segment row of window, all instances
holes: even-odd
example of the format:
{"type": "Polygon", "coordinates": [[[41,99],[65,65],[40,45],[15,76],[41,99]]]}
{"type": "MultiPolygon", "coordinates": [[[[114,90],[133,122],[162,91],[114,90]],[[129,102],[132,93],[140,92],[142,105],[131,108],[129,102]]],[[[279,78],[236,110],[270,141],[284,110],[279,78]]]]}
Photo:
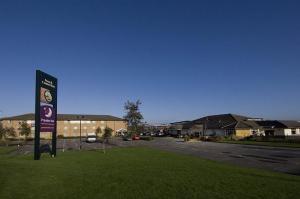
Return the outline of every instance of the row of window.
{"type": "MultiPolygon", "coordinates": [[[[94,124],[97,122],[95,121],[81,121],[81,124],[94,124]]],[[[72,124],[80,124],[80,121],[64,121],[65,124],[69,123],[72,124]]],[[[27,120],[27,122],[26,120],[27,124],[33,124],[36,122],[33,120],[27,120]]],[[[101,124],[103,124],[106,122],[104,121],[100,121],[101,124]]],[[[11,121],[9,120],[6,122],[11,123],[11,121]]]]}

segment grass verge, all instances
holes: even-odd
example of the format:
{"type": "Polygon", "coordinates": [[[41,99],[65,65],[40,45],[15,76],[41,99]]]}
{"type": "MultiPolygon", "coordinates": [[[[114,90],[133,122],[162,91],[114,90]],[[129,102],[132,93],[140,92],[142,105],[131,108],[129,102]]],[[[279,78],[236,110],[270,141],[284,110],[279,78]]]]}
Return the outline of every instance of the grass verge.
{"type": "Polygon", "coordinates": [[[186,198],[231,198],[281,198],[298,198],[298,193],[300,189],[300,177],[254,169],[243,168],[215,162],[194,157],[145,148],[116,148],[108,150],[106,155],[99,151],[72,151],[58,154],[55,159],[44,155],[40,161],[33,161],[31,155],[21,156],[13,156],[7,153],[7,149],[0,148],[0,198],[10,199],[15,198],[41,198],[45,199],[62,198],[66,199],[103,198],[186,198]]]}

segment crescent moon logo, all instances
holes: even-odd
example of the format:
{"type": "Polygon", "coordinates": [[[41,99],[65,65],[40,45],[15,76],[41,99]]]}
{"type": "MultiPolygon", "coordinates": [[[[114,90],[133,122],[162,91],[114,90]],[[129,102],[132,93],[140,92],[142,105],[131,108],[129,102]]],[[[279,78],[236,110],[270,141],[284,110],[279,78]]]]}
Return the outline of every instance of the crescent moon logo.
{"type": "Polygon", "coordinates": [[[45,117],[50,118],[52,115],[52,109],[50,108],[45,108],[47,107],[44,108],[46,115],[45,113],[45,117]]]}

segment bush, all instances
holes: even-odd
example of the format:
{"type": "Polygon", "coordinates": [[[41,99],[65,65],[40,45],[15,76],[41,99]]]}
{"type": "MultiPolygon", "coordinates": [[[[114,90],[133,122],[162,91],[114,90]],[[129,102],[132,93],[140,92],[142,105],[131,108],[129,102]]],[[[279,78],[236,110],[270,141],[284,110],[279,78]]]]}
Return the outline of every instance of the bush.
{"type": "Polygon", "coordinates": [[[231,135],[230,138],[230,140],[234,141],[238,141],[242,138],[240,138],[235,135],[231,135]]]}
{"type": "Polygon", "coordinates": [[[57,138],[60,139],[64,139],[64,135],[58,135],[57,138]]]}
{"type": "Polygon", "coordinates": [[[216,142],[222,141],[226,140],[225,137],[221,136],[206,136],[205,139],[205,141],[216,142]]]}
{"type": "Polygon", "coordinates": [[[139,138],[142,140],[149,141],[150,141],[154,139],[153,137],[149,136],[143,136],[139,138]]]}
{"type": "Polygon", "coordinates": [[[185,143],[186,142],[190,141],[190,136],[189,135],[185,135],[184,138],[185,143]]]}

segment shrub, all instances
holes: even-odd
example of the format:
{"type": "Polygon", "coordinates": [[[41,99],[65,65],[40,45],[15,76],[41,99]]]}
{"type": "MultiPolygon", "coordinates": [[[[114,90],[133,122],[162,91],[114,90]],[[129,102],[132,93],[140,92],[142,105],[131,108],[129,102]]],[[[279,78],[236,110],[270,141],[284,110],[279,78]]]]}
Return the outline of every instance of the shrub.
{"type": "Polygon", "coordinates": [[[60,139],[64,139],[64,135],[58,135],[57,138],[60,139]]]}
{"type": "Polygon", "coordinates": [[[235,141],[237,141],[241,139],[235,135],[231,135],[230,138],[230,140],[235,141]]]}
{"type": "Polygon", "coordinates": [[[150,141],[154,139],[153,137],[149,136],[143,136],[139,138],[142,140],[149,141],[150,141]]]}
{"type": "Polygon", "coordinates": [[[184,140],[185,142],[190,141],[190,136],[189,135],[185,135],[184,138],[184,140]]]}

